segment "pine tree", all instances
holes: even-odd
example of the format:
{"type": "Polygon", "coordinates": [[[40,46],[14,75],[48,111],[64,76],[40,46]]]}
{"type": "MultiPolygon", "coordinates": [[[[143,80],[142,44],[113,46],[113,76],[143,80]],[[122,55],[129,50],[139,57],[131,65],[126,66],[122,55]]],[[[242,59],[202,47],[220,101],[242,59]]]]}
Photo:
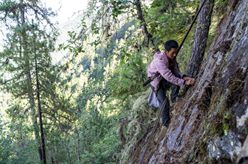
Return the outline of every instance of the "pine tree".
{"type": "Polygon", "coordinates": [[[3,17],[1,19],[6,25],[8,33],[6,38],[3,52],[1,52],[0,60],[2,64],[1,70],[2,74],[1,84],[5,90],[13,94],[17,98],[28,101],[28,105],[23,109],[30,111],[30,115],[32,119],[32,123],[39,155],[42,162],[46,163],[44,140],[44,136],[42,126],[43,126],[41,121],[42,117],[40,110],[41,106],[40,95],[43,103],[47,102],[45,94],[50,93],[46,91],[51,89],[54,78],[52,74],[52,70],[53,68],[51,62],[50,52],[54,50],[55,32],[49,19],[54,13],[44,8],[42,8],[38,1],[24,1],[26,0],[15,1],[5,0],[0,5],[0,12],[3,17]],[[37,109],[39,109],[39,118],[40,122],[37,121],[37,109]],[[50,33],[44,30],[50,26],[50,33]],[[39,88],[39,86],[45,85],[46,89],[39,88]],[[39,132],[39,124],[40,124],[41,135],[39,132]],[[38,100],[38,105],[35,101],[38,100]]]}

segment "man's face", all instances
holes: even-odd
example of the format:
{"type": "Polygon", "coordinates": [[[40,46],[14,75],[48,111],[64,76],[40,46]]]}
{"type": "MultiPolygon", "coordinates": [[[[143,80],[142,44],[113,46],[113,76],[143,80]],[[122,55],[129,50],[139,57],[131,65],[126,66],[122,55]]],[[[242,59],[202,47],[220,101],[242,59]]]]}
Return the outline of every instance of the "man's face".
{"type": "Polygon", "coordinates": [[[171,48],[170,51],[166,51],[167,56],[171,59],[174,59],[176,57],[177,49],[175,48],[171,48]]]}

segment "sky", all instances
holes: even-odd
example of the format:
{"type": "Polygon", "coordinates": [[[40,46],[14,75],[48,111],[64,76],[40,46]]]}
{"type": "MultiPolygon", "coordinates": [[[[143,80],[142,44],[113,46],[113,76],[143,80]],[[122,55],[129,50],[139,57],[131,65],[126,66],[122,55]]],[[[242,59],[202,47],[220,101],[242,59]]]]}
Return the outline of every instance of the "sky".
{"type": "MultiPolygon", "coordinates": [[[[65,24],[73,15],[79,11],[85,10],[87,6],[89,0],[41,0],[41,2],[45,4],[46,7],[49,7],[53,9],[53,11],[57,11],[57,15],[54,19],[55,22],[56,20],[59,24],[60,25],[65,24]]],[[[1,30],[0,33],[0,40],[1,42],[4,35],[4,30],[1,30]]],[[[0,48],[1,50],[1,45],[0,48]]]]}
{"type": "MultiPolygon", "coordinates": [[[[58,26],[56,27],[60,28],[64,28],[64,25],[68,25],[68,22],[70,22],[70,17],[71,19],[74,15],[74,14],[84,10],[87,8],[87,3],[88,5],[89,0],[41,0],[42,3],[48,8],[52,8],[52,10],[57,12],[57,16],[52,19],[52,22],[58,22],[58,26]]],[[[0,26],[1,30],[0,31],[0,51],[3,49],[2,44],[1,45],[4,35],[4,28],[0,26]]],[[[54,60],[58,60],[60,59],[56,59],[54,60]]],[[[62,29],[58,29],[60,30],[62,29]]],[[[70,30],[69,28],[68,30],[70,30]]],[[[62,37],[64,37],[63,35],[62,37]]]]}
{"type": "Polygon", "coordinates": [[[47,5],[46,6],[46,7],[50,7],[54,10],[59,12],[57,12],[58,14],[56,18],[54,19],[60,23],[58,24],[62,24],[68,21],[73,15],[75,13],[82,10],[86,9],[87,5],[89,0],[42,0],[40,1],[47,5]]]}
{"type": "MultiPolygon", "coordinates": [[[[57,12],[57,16],[54,18],[53,19],[53,23],[54,21],[59,23],[57,27],[59,28],[60,35],[58,38],[58,43],[60,43],[65,42],[68,37],[66,32],[74,29],[70,29],[72,24],[76,23],[74,22],[76,21],[80,22],[80,20],[75,20],[75,18],[73,18],[74,14],[75,14],[86,9],[88,4],[89,0],[42,0],[40,1],[46,5],[44,6],[54,9],[52,10],[57,12]]],[[[54,64],[55,64],[59,62],[63,57],[66,53],[65,51],[56,51],[52,53],[51,52],[52,62],[54,64]]]]}

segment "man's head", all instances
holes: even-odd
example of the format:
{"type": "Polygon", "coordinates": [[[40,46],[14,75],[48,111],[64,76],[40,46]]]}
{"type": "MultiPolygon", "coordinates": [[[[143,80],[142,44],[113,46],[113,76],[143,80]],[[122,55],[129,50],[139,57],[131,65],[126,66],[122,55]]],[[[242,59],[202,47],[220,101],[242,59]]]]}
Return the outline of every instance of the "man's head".
{"type": "Polygon", "coordinates": [[[174,40],[168,40],[164,45],[165,50],[167,55],[170,59],[174,59],[176,56],[178,47],[178,43],[174,40]]]}

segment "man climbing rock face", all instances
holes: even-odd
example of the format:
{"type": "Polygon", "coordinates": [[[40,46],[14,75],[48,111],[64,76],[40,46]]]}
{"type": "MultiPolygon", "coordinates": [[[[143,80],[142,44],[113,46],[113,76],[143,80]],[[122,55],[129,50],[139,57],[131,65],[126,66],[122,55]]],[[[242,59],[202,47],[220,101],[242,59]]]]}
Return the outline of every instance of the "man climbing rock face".
{"type": "Polygon", "coordinates": [[[171,95],[170,97],[172,102],[175,102],[179,92],[180,86],[187,85],[192,85],[195,83],[195,79],[184,75],[180,72],[177,61],[176,60],[176,56],[178,47],[178,43],[174,40],[168,40],[164,45],[165,51],[163,52],[159,52],[155,53],[153,60],[151,62],[148,67],[147,73],[149,78],[155,77],[158,73],[159,75],[150,83],[151,89],[152,87],[152,92],[154,92],[159,102],[160,113],[161,113],[160,117],[161,117],[160,121],[162,125],[167,126],[169,125],[170,117],[169,115],[170,107],[169,101],[166,95],[167,90],[171,87],[171,95]]]}

